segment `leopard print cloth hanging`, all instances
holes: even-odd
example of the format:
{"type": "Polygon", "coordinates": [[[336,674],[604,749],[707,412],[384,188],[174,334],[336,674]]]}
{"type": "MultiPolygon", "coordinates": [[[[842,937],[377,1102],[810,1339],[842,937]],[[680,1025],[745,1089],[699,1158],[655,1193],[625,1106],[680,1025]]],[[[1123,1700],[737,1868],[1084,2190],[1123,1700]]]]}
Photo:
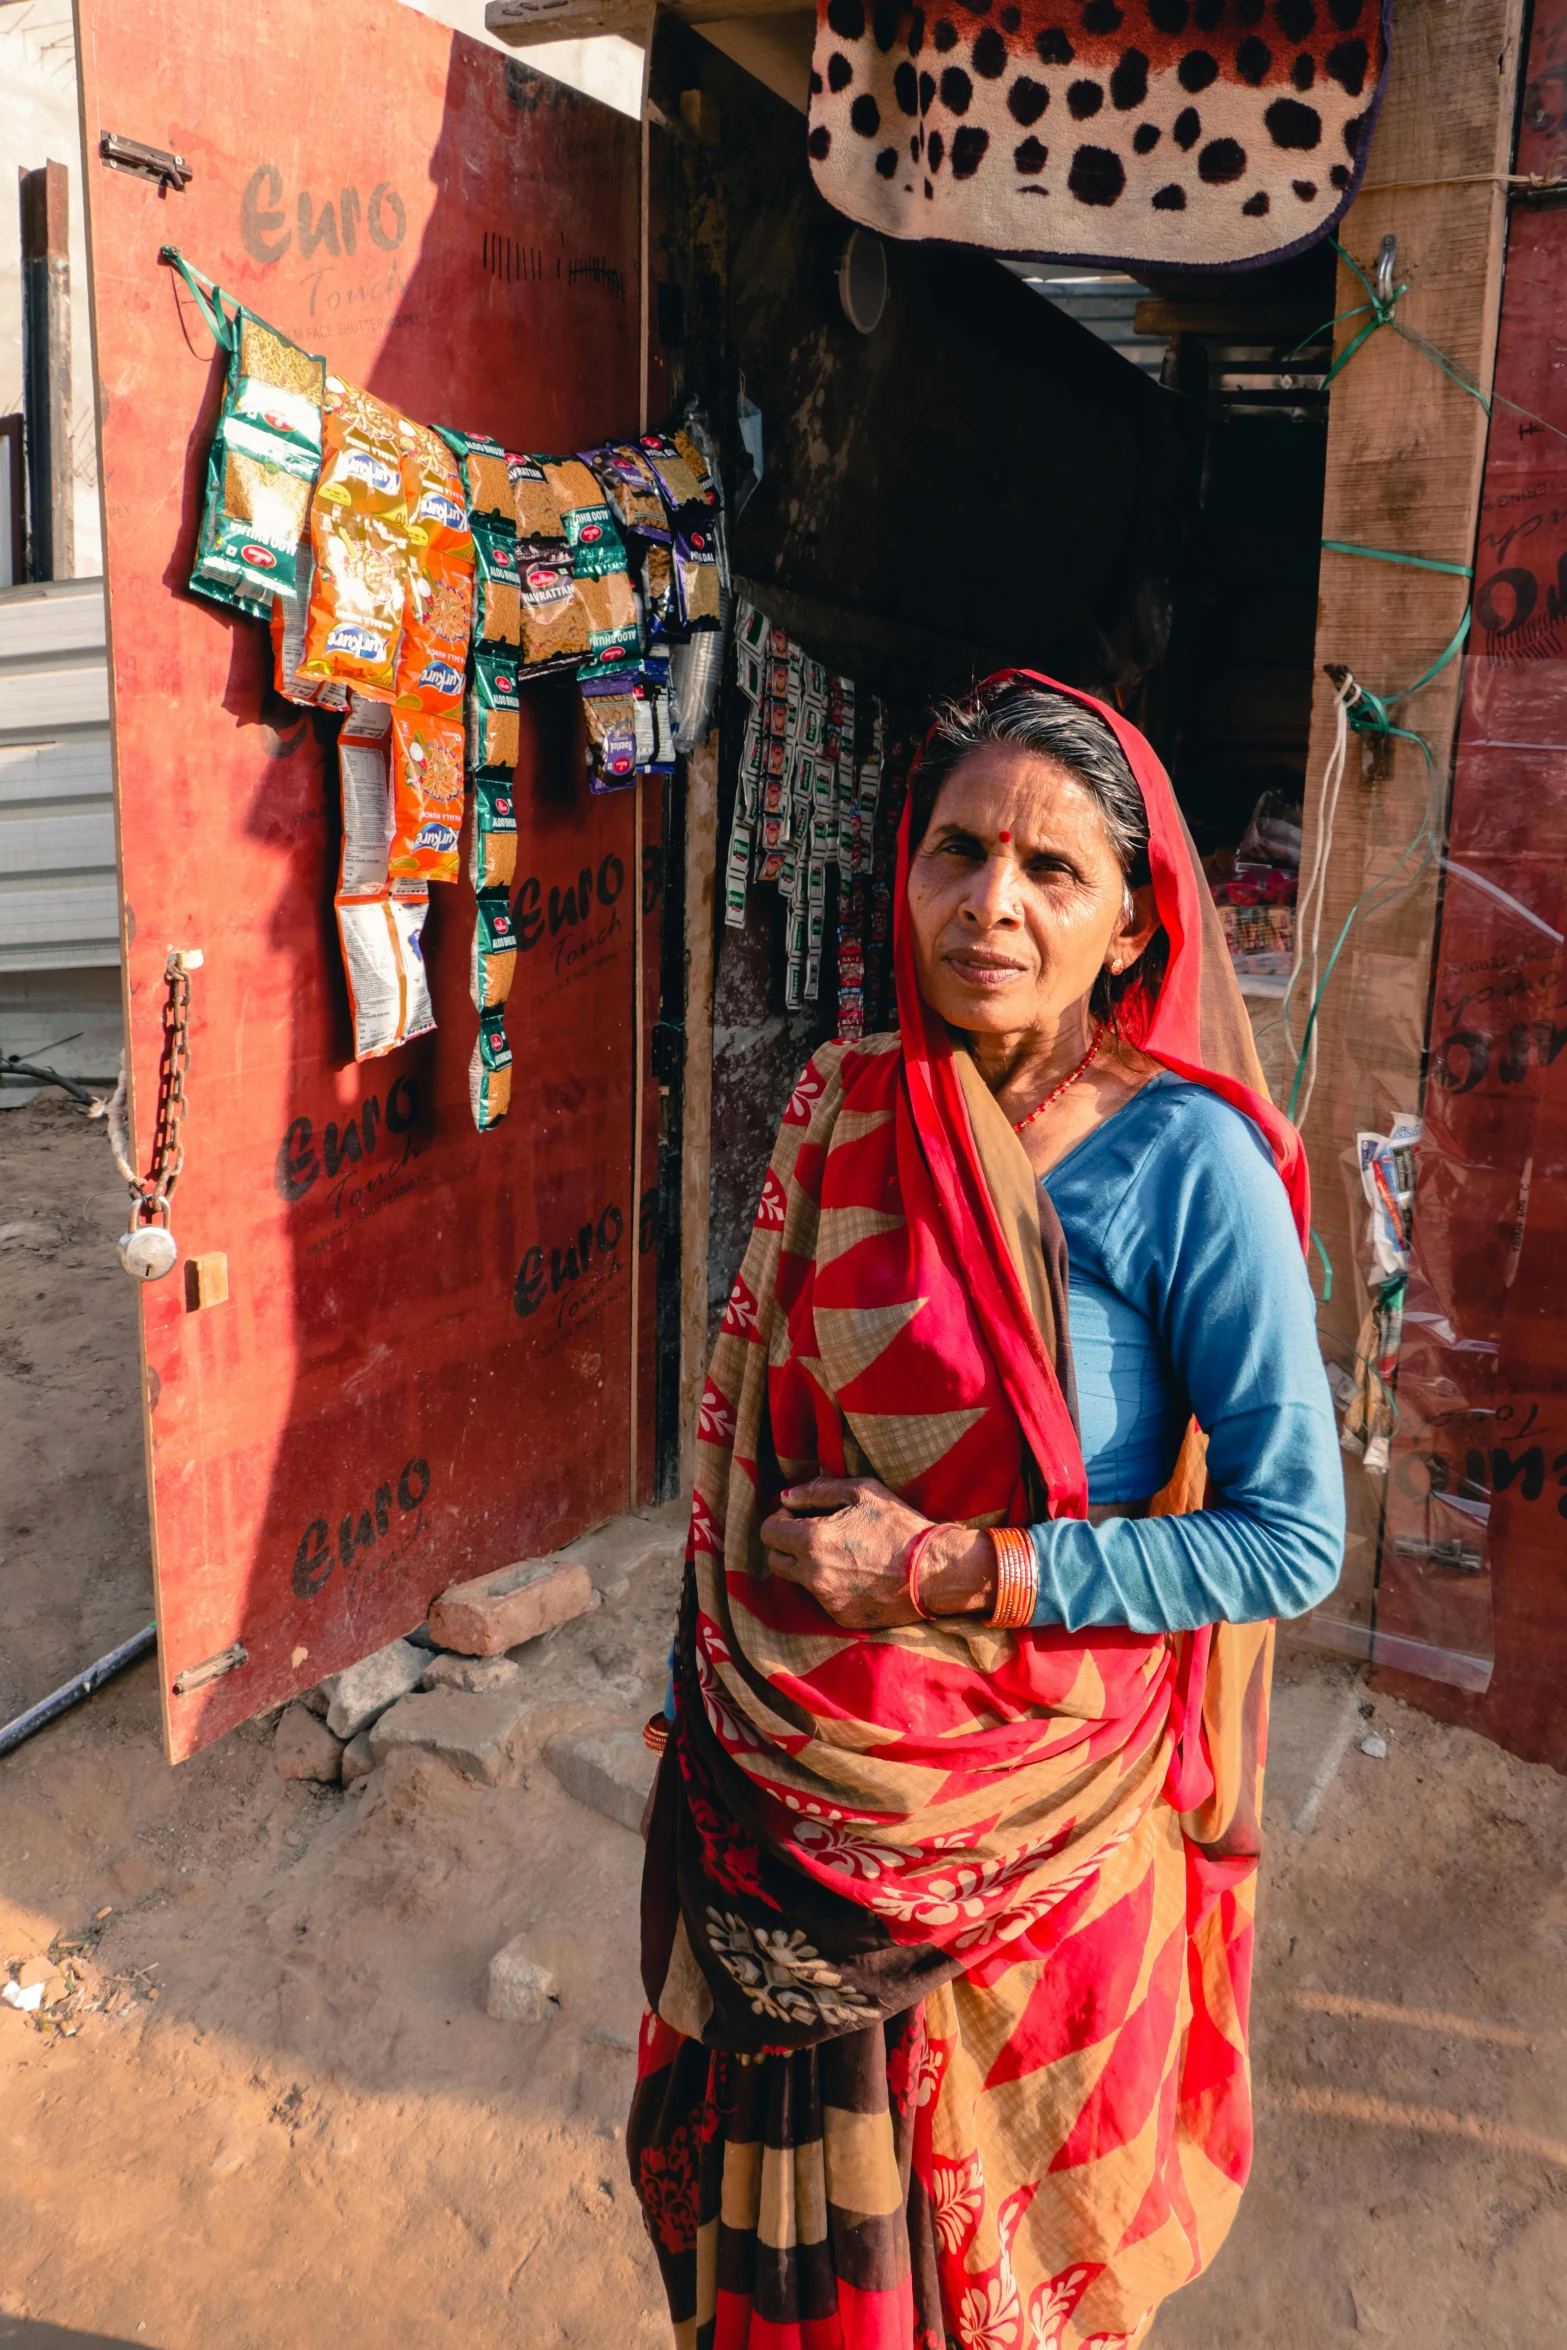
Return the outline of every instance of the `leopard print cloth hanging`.
{"type": "Polygon", "coordinates": [[[1357,188],[1386,74],[1391,0],[1027,0],[936,0],[929,8],[895,0],[819,0],[807,143],[818,188],[839,212],[887,236],[972,245],[1000,253],[1150,268],[1239,269],[1282,257],[1320,238],[1341,215],[1357,188]]]}

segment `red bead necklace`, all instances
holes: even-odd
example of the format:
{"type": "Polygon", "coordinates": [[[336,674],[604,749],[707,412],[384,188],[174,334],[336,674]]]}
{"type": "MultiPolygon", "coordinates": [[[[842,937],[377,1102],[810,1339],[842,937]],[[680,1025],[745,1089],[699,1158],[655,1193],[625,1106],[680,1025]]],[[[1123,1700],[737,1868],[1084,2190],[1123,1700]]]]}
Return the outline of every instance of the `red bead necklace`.
{"type": "Polygon", "coordinates": [[[1023,1119],[1013,1122],[1015,1132],[1021,1132],[1044,1112],[1084,1075],[1099,1051],[1105,1032],[1104,1024],[1096,1021],[1087,1050],[1078,1064],[1023,1119]]]}

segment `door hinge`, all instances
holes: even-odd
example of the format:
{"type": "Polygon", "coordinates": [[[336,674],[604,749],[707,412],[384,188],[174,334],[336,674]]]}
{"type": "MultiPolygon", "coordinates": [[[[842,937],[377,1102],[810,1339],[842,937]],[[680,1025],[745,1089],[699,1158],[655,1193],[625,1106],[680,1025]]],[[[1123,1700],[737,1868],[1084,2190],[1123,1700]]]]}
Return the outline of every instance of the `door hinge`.
{"type": "Polygon", "coordinates": [[[192,169],[181,155],[153,147],[106,130],[101,136],[99,152],[102,160],[112,168],[130,172],[156,181],[165,195],[170,188],[180,193],[193,178],[192,169]]]}

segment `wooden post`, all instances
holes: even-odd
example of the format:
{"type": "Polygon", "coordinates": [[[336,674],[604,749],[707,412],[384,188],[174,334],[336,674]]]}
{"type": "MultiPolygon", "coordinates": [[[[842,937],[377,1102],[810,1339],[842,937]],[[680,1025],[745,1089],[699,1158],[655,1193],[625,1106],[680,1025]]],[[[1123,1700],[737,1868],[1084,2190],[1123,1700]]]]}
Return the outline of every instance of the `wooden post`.
{"type": "Polygon", "coordinates": [[[30,541],[29,576],[37,580],[74,577],[73,461],[68,228],[69,184],[67,167],[51,160],[39,169],[19,173],[23,294],[24,387],[30,541]]]}
{"type": "MultiPolygon", "coordinates": [[[[1419,1109],[1446,806],[1463,670],[1456,659],[1392,717],[1425,738],[1431,770],[1414,742],[1392,742],[1366,779],[1359,743],[1352,737],[1327,856],[1318,978],[1356,902],[1394,871],[1432,805],[1436,839],[1395,874],[1396,902],[1353,923],[1321,1001],[1316,1077],[1302,1123],[1311,1167],[1314,1225],[1334,1269],[1333,1293],[1320,1318],[1330,1358],[1353,1368],[1365,1211],[1358,1180],[1343,1162],[1361,1128],[1386,1132],[1395,1113],[1419,1109]]],[[[1395,315],[1486,387],[1494,366],[1524,0],[1399,0],[1388,91],[1373,137],[1364,189],[1340,228],[1339,242],[1372,279],[1384,237],[1397,239],[1393,283],[1406,285],[1395,315]]],[[[1485,409],[1408,340],[1384,328],[1369,338],[1330,389],[1323,537],[1463,565],[1472,563],[1487,432],[1485,409]]],[[[1335,696],[1321,665],[1339,663],[1384,700],[1407,689],[1447,648],[1470,597],[1468,579],[1328,551],[1322,554],[1302,873],[1308,876],[1322,840],[1324,778],[1335,737],[1335,696]]],[[[1343,1585],[1324,1611],[1354,1631],[1368,1622],[1384,1481],[1349,1465],[1350,1534],[1343,1585]]],[[[1335,310],[1349,313],[1365,302],[1365,288],[1341,262],[1335,310]]],[[[1365,312],[1337,327],[1339,352],[1369,320],[1365,312]]],[[[1299,988],[1292,1023],[1299,1043],[1311,998],[1299,988]]]]}
{"type": "Polygon", "coordinates": [[[688,786],[685,863],[685,926],[687,970],[681,1232],[680,1469],[683,1491],[689,1492],[693,1478],[696,1423],[708,1353],[708,1262],[711,1156],[711,1094],[713,1051],[714,915],[718,804],[718,738],[716,728],[687,759],[688,786]]]}

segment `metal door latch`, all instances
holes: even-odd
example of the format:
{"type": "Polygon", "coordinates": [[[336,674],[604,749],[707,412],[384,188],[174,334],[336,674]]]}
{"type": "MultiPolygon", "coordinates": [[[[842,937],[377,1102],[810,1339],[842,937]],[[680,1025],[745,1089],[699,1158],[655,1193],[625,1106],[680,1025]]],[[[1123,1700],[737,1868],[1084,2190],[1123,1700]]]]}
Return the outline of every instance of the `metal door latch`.
{"type": "Polygon", "coordinates": [[[183,191],[193,177],[192,169],[181,155],[153,147],[106,130],[100,137],[100,158],[112,168],[130,172],[158,182],[162,193],[183,191]]]}

